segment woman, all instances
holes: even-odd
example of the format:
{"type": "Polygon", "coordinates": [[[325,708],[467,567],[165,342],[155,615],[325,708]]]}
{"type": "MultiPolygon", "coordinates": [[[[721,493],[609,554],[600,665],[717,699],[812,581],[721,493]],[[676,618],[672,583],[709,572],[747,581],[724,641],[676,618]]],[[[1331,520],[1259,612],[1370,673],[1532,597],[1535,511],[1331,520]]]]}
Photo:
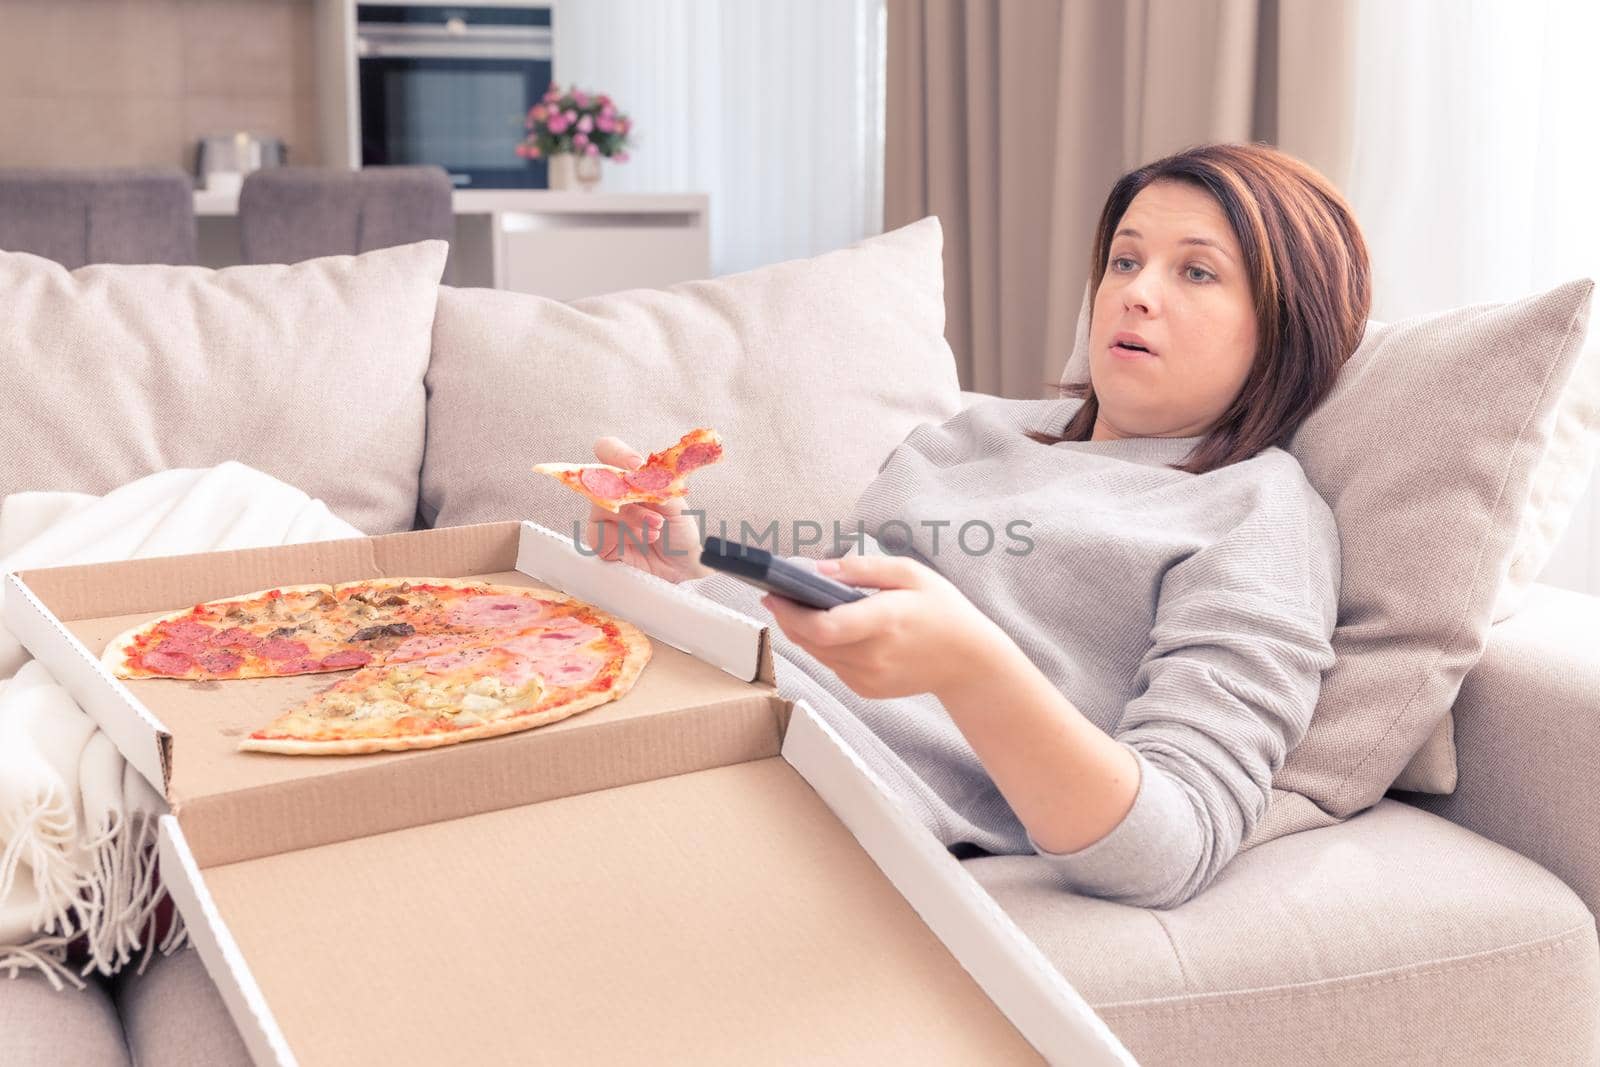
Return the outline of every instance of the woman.
{"type": "MultiPolygon", "coordinates": [[[[1346,203],[1306,165],[1263,145],[1225,144],[1196,147],[1128,173],[1113,186],[1093,240],[1089,380],[1055,401],[981,401],[940,425],[919,425],[889,457],[857,503],[855,517],[873,537],[864,552],[818,563],[819,571],[881,592],[826,612],[809,609],[699,568],[697,529],[682,505],[592,512],[587,540],[604,555],[651,571],[777,626],[777,687],[825,717],[956,855],[1038,853],[1074,891],[1147,907],[1175,907],[1209,885],[1268,807],[1271,777],[1306,731],[1332,651],[1340,575],[1338,538],[1331,513],[1282,444],[1325,397],[1361,336],[1370,306],[1368,254],[1346,203]],[[1026,531],[1006,546],[954,535],[980,527],[1026,531]]],[[[595,449],[601,461],[636,467],[643,458],[615,438],[601,438],[595,449]]]]}

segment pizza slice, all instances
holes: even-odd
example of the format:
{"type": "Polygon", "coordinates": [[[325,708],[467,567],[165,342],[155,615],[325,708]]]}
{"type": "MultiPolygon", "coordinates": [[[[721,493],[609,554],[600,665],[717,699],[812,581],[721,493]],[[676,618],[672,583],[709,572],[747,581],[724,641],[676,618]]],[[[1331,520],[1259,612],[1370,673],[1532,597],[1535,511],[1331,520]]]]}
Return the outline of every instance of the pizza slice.
{"type": "Polygon", "coordinates": [[[510,732],[504,724],[537,708],[545,696],[545,686],[526,657],[493,645],[452,654],[454,669],[433,669],[426,659],[403,665],[366,667],[344,677],[332,687],[313,695],[240,743],[241,750],[295,754],[337,754],[433,747],[477,736],[490,736],[482,727],[501,726],[494,733],[510,732]]]}
{"type": "Polygon", "coordinates": [[[142,623],[111,640],[101,660],[116,677],[139,679],[161,677],[193,680],[266,677],[346,669],[362,665],[350,657],[341,632],[327,624],[327,612],[336,603],[330,585],[302,585],[274,589],[207,602],[142,623]]]}
{"type": "Polygon", "coordinates": [[[240,743],[241,750],[297,755],[334,755],[434,747],[539,727],[621,697],[629,690],[651,657],[649,640],[635,628],[591,609],[558,616],[529,628],[453,648],[434,649],[431,654],[359,670],[290,710],[240,743]]]}
{"type": "Polygon", "coordinates": [[[535,465],[533,471],[551,476],[606,510],[617,513],[622,506],[631,503],[659,504],[685,495],[689,473],[722,459],[723,449],[720,437],[715,429],[697,428],[686,434],[673,446],[650,455],[640,468],[631,470],[601,463],[581,464],[546,463],[535,465]]]}

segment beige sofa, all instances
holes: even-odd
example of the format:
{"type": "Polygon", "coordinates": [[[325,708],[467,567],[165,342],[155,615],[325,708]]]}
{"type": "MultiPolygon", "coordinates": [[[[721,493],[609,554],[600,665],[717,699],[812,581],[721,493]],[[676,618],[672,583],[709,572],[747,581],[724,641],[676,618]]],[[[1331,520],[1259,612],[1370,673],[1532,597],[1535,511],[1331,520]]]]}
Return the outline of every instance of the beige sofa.
{"type": "MultiPolygon", "coordinates": [[[[1072,895],[1053,885],[1029,856],[966,860],[966,868],[1040,945],[1142,1063],[1600,1063],[1600,804],[1589,789],[1600,763],[1600,599],[1537,585],[1522,609],[1497,623],[1453,706],[1460,783],[1449,796],[1394,794],[1346,822],[1273,839],[1239,855],[1204,893],[1178,908],[1158,912],[1072,895]]],[[[244,1047],[196,955],[186,951],[79,991],[55,992],[37,972],[0,980],[0,1064],[215,1064],[246,1063],[244,1047]]],[[[493,479],[506,479],[496,439],[470,439],[447,465],[428,428],[422,496],[433,476],[448,514],[469,514],[493,479]]],[[[388,309],[428,307],[386,282],[375,302],[387,330],[361,350],[383,352],[389,377],[405,356],[418,398],[429,324],[397,322],[388,309]],[[420,332],[420,352],[401,352],[420,332]]],[[[555,327],[520,336],[461,315],[449,344],[473,353],[473,374],[486,374],[486,353],[542,351],[548,365],[569,366],[550,346],[555,327]]],[[[414,487],[425,435],[420,421],[383,416],[393,447],[365,465],[392,458],[405,487],[414,487]]],[[[878,302],[892,308],[920,298],[930,343],[943,344],[936,244],[919,287],[878,302]]],[[[345,503],[349,513],[410,510],[416,498],[367,474],[371,497],[345,503]]],[[[303,374],[324,367],[326,402],[339,409],[354,390],[330,352],[305,358],[303,374]]],[[[904,420],[923,409],[900,394],[840,395],[839,403],[869,404],[904,420]]],[[[906,330],[897,326],[877,339],[851,335],[857,351],[891,352],[906,330]]],[[[98,493],[139,472],[98,471],[99,484],[59,485],[98,493]]],[[[448,298],[477,306],[515,299],[504,294],[455,294],[448,298]]],[[[735,366],[709,373],[695,387],[708,392],[735,376],[735,366]]],[[[768,487],[731,481],[759,512],[768,487]]],[[[699,354],[711,350],[704,338],[671,335],[674,346],[699,354]]],[[[261,347],[246,337],[228,357],[246,361],[261,347]]],[[[738,414],[750,423],[780,416],[744,404],[738,414]]],[[[746,330],[731,350],[747,359],[757,333],[746,330]]],[[[904,434],[885,414],[876,428],[891,442],[904,434]]],[[[437,381],[430,371],[427,417],[435,423],[437,381]]],[[[631,433],[631,422],[608,408],[604,421],[631,433]]],[[[538,454],[569,455],[573,446],[540,444],[538,454]]],[[[278,279],[275,307],[289,302],[288,281],[278,279]]],[[[699,395],[686,387],[662,391],[667,400],[699,395]]],[[[333,487],[356,480],[332,467],[333,487]]],[[[807,351],[813,372],[827,350],[807,351]]],[[[366,382],[364,410],[381,382],[366,382]]],[[[225,357],[213,343],[206,356],[215,365],[225,357]]],[[[683,425],[689,414],[673,412],[665,423],[683,425]]],[[[267,468],[270,450],[246,461],[267,468]]],[[[554,304],[540,312],[549,318],[567,314],[554,304]]],[[[415,270],[408,285],[434,284],[415,270]]],[[[301,479],[318,496],[332,493],[301,479]]]]}
{"type": "MultiPolygon", "coordinates": [[[[1455,707],[1461,781],[1452,796],[1394,795],[1342,825],[1282,837],[1240,855],[1207,891],[1176,910],[1152,911],[1062,893],[1027,856],[966,860],[966,867],[1039,944],[1143,1063],[1600,1063],[1600,955],[1594,915],[1600,911],[1600,803],[1590,790],[1600,763],[1600,598],[1539,585],[1525,608],[1494,627],[1485,656],[1469,675],[1455,707]]],[[[148,970],[58,994],[36,973],[0,981],[0,1043],[7,1064],[102,1064],[219,1065],[248,1062],[231,1021],[192,950],[154,961],[148,970]]]]}

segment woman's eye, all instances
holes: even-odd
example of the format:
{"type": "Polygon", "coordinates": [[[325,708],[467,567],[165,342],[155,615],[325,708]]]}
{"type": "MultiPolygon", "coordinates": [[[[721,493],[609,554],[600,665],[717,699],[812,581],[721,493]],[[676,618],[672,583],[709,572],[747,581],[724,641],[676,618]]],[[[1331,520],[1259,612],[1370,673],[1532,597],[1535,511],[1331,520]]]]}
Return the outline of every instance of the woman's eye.
{"type": "Polygon", "coordinates": [[[1186,269],[1189,280],[1196,282],[1205,282],[1210,280],[1215,277],[1208,271],[1203,268],[1196,266],[1192,266],[1186,269]]]}
{"type": "Polygon", "coordinates": [[[1132,264],[1134,261],[1127,257],[1115,257],[1112,261],[1112,269],[1120,272],[1124,272],[1132,268],[1120,266],[1122,264],[1132,264]]]}

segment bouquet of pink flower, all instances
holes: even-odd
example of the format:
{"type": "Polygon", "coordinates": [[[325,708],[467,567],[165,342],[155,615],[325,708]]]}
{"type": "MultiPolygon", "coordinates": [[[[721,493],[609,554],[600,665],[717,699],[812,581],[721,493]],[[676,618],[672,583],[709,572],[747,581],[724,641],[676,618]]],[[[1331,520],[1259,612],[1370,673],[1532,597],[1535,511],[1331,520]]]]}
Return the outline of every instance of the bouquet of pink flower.
{"type": "Polygon", "coordinates": [[[629,157],[627,150],[632,120],[619,112],[606,94],[591,94],[575,88],[563,93],[553,81],[544,97],[530,109],[525,121],[526,137],[516,148],[516,155],[526,159],[544,158],[563,153],[585,156],[604,156],[616,162],[625,162],[629,157]]]}

